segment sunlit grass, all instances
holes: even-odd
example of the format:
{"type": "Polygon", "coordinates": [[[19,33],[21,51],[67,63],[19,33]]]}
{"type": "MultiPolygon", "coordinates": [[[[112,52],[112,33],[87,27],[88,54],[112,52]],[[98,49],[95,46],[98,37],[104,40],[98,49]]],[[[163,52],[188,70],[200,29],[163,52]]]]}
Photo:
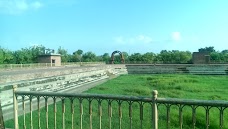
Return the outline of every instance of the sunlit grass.
{"type": "Polygon", "coordinates": [[[178,98],[193,99],[216,100],[228,100],[228,91],[227,87],[228,81],[228,76],[216,75],[218,76],[210,75],[187,75],[175,74],[169,75],[161,74],[155,75],[124,75],[115,79],[109,81],[87,91],[87,93],[111,94],[134,95],[147,96],[151,96],[152,90],[158,90],[159,97],[174,98],[172,97],[178,98]]]}

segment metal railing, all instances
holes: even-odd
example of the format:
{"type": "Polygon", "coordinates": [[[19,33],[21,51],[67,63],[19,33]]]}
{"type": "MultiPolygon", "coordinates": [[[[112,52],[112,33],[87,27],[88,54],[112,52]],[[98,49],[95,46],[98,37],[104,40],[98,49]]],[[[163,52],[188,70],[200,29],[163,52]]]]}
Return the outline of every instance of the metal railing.
{"type": "Polygon", "coordinates": [[[157,98],[158,92],[153,90],[152,97],[121,96],[86,94],[58,93],[45,92],[17,91],[14,85],[13,95],[14,93],[14,111],[15,129],[19,129],[19,126],[25,129],[28,128],[32,129],[35,128],[55,128],[53,129],[60,128],[64,129],[75,128],[91,128],[108,129],[115,128],[123,129],[128,128],[143,129],[153,128],[151,129],[165,128],[169,129],[174,128],[171,124],[174,117],[178,119],[173,123],[181,129],[185,127],[183,119],[183,113],[192,115],[186,119],[191,119],[187,126],[194,129],[196,129],[198,116],[197,111],[200,110],[205,110],[205,122],[202,128],[208,129],[210,125],[210,114],[211,110],[217,110],[219,115],[218,117],[219,121],[218,128],[224,128],[224,112],[228,105],[228,101],[221,101],[189,100],[179,99],[157,98]],[[18,123],[18,112],[23,113],[18,123]],[[34,115],[38,117],[34,126],[34,115]],[[33,112],[35,106],[38,111],[33,112]],[[29,117],[26,116],[26,112],[28,112],[29,117]],[[184,110],[190,111],[188,113],[184,110]],[[173,111],[174,108],[177,111],[173,111]],[[29,125],[26,123],[29,122],[29,125]]]}
{"type": "Polygon", "coordinates": [[[5,129],[4,124],[3,116],[1,104],[1,100],[0,103],[0,129],[5,129]]]}

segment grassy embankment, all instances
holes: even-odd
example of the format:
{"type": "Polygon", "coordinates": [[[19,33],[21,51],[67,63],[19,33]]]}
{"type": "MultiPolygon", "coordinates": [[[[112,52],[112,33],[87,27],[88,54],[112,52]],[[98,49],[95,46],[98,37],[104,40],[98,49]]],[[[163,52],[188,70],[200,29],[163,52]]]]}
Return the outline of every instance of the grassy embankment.
{"type": "MultiPolygon", "coordinates": [[[[87,93],[104,94],[125,95],[142,96],[146,96],[151,97],[151,91],[157,89],[159,94],[158,97],[173,98],[195,99],[208,100],[228,100],[228,90],[227,86],[228,82],[228,76],[214,76],[208,75],[204,76],[194,75],[182,75],[174,74],[172,75],[124,75],[109,81],[85,92],[87,93]]],[[[200,129],[205,128],[206,119],[205,114],[205,110],[201,107],[197,109],[196,116],[196,127],[200,129]]],[[[190,107],[185,107],[183,113],[183,128],[185,129],[192,128],[192,115],[190,107]]],[[[219,111],[214,108],[210,110],[210,128],[215,129],[219,128],[219,111]]],[[[179,121],[178,108],[174,106],[171,109],[171,117],[170,122],[171,128],[179,128],[179,121]]],[[[149,104],[144,105],[143,127],[146,129],[151,127],[150,123],[151,111],[149,104]]],[[[139,105],[135,103],[133,106],[133,128],[138,129],[140,126],[139,109],[139,105]]],[[[123,109],[122,128],[129,128],[129,114],[128,108],[129,108],[127,103],[123,103],[122,107],[123,109]]],[[[166,108],[163,106],[159,106],[159,128],[166,128],[166,108]]],[[[118,107],[116,101],[112,105],[113,109],[112,120],[112,126],[114,129],[118,128],[119,119],[118,112],[118,107]]],[[[102,128],[108,128],[108,118],[107,102],[102,102],[102,128]]],[[[89,128],[89,117],[88,102],[84,101],[83,124],[83,128],[89,128]]],[[[93,124],[94,128],[99,128],[99,119],[97,102],[93,102],[93,124]]],[[[80,123],[79,119],[80,113],[79,105],[76,99],[74,104],[75,108],[74,113],[75,118],[74,123],[75,128],[79,128],[80,123]]],[[[66,123],[67,129],[70,128],[71,122],[71,107],[69,102],[67,102],[66,107],[66,123]]],[[[57,119],[57,128],[61,128],[62,122],[61,123],[62,117],[61,113],[62,109],[61,102],[57,103],[57,116],[59,116],[57,119]]],[[[53,105],[49,105],[49,128],[53,128],[53,105]]],[[[43,107],[41,115],[41,122],[42,128],[45,128],[45,110],[43,107]]],[[[34,128],[37,128],[37,113],[35,110],[33,113],[33,120],[34,128]]],[[[228,123],[225,122],[228,118],[228,111],[225,110],[224,123],[224,128],[228,128],[228,123]]],[[[14,121],[10,120],[5,123],[7,127],[13,127],[13,122],[14,121]]],[[[26,117],[27,128],[30,128],[29,113],[26,117]]],[[[19,119],[20,127],[21,129],[23,126],[23,119],[22,115],[19,119]]]]}

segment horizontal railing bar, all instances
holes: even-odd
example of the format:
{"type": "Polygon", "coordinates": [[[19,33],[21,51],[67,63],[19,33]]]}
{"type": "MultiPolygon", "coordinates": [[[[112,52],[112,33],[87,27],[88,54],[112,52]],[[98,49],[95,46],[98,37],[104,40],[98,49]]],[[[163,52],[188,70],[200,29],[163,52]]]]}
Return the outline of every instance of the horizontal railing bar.
{"type": "Polygon", "coordinates": [[[184,99],[168,98],[157,98],[156,103],[163,104],[171,104],[175,105],[173,104],[178,105],[178,104],[185,105],[190,105],[205,106],[223,107],[228,107],[228,101],[214,100],[198,100],[188,99],[184,99]]]}
{"type": "MultiPolygon", "coordinates": [[[[23,96],[24,95],[41,96],[45,96],[54,97],[52,96],[61,97],[73,97],[86,98],[103,99],[122,100],[140,101],[145,102],[152,102],[152,98],[149,97],[135,96],[112,95],[100,94],[88,94],[82,93],[84,94],[66,93],[48,92],[44,92],[26,91],[16,91],[15,94],[23,96]]],[[[199,100],[185,99],[167,98],[157,98],[156,101],[156,103],[164,104],[168,104],[179,105],[177,104],[186,105],[190,105],[205,106],[224,107],[228,107],[228,101],[214,100],[199,100]]]]}
{"type": "Polygon", "coordinates": [[[102,94],[104,95],[98,94],[88,94],[82,93],[84,94],[67,93],[48,92],[43,92],[27,91],[15,91],[15,95],[18,96],[24,96],[22,95],[29,96],[29,95],[36,96],[43,96],[54,97],[52,96],[59,97],[65,97],[69,98],[71,97],[86,98],[103,99],[121,100],[127,100],[136,101],[151,102],[152,100],[153,99],[149,97],[133,96],[129,96],[117,95],[119,96],[112,95],[108,95],[102,94]]]}

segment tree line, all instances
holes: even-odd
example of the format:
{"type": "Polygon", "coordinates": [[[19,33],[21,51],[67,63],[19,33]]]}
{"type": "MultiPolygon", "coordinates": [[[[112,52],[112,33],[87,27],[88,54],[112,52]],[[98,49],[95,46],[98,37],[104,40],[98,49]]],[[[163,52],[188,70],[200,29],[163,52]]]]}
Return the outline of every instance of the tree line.
{"type": "MultiPolygon", "coordinates": [[[[126,52],[122,52],[123,55],[126,63],[191,63],[192,61],[192,54],[190,51],[168,50],[163,50],[159,53],[147,52],[143,54],[139,53],[136,53],[130,54],[126,52]]],[[[13,51],[4,48],[0,46],[0,64],[19,64],[38,63],[38,56],[44,54],[45,52],[45,47],[41,45],[39,46],[34,46],[27,48],[23,48],[19,50],[13,51]]],[[[111,59],[111,55],[109,53],[105,53],[102,55],[97,55],[93,52],[89,51],[90,52],[84,52],[83,50],[79,49],[72,53],[70,53],[65,49],[61,47],[59,47],[56,53],[61,54],[62,63],[63,62],[104,62],[109,63],[111,59]]],[[[210,53],[211,59],[212,62],[223,63],[228,62],[228,50],[218,51],[215,50],[214,47],[207,47],[203,48],[200,48],[199,51],[202,52],[206,51],[210,53]]],[[[114,57],[114,63],[119,63],[121,62],[120,55],[116,54],[114,57]]]]}

